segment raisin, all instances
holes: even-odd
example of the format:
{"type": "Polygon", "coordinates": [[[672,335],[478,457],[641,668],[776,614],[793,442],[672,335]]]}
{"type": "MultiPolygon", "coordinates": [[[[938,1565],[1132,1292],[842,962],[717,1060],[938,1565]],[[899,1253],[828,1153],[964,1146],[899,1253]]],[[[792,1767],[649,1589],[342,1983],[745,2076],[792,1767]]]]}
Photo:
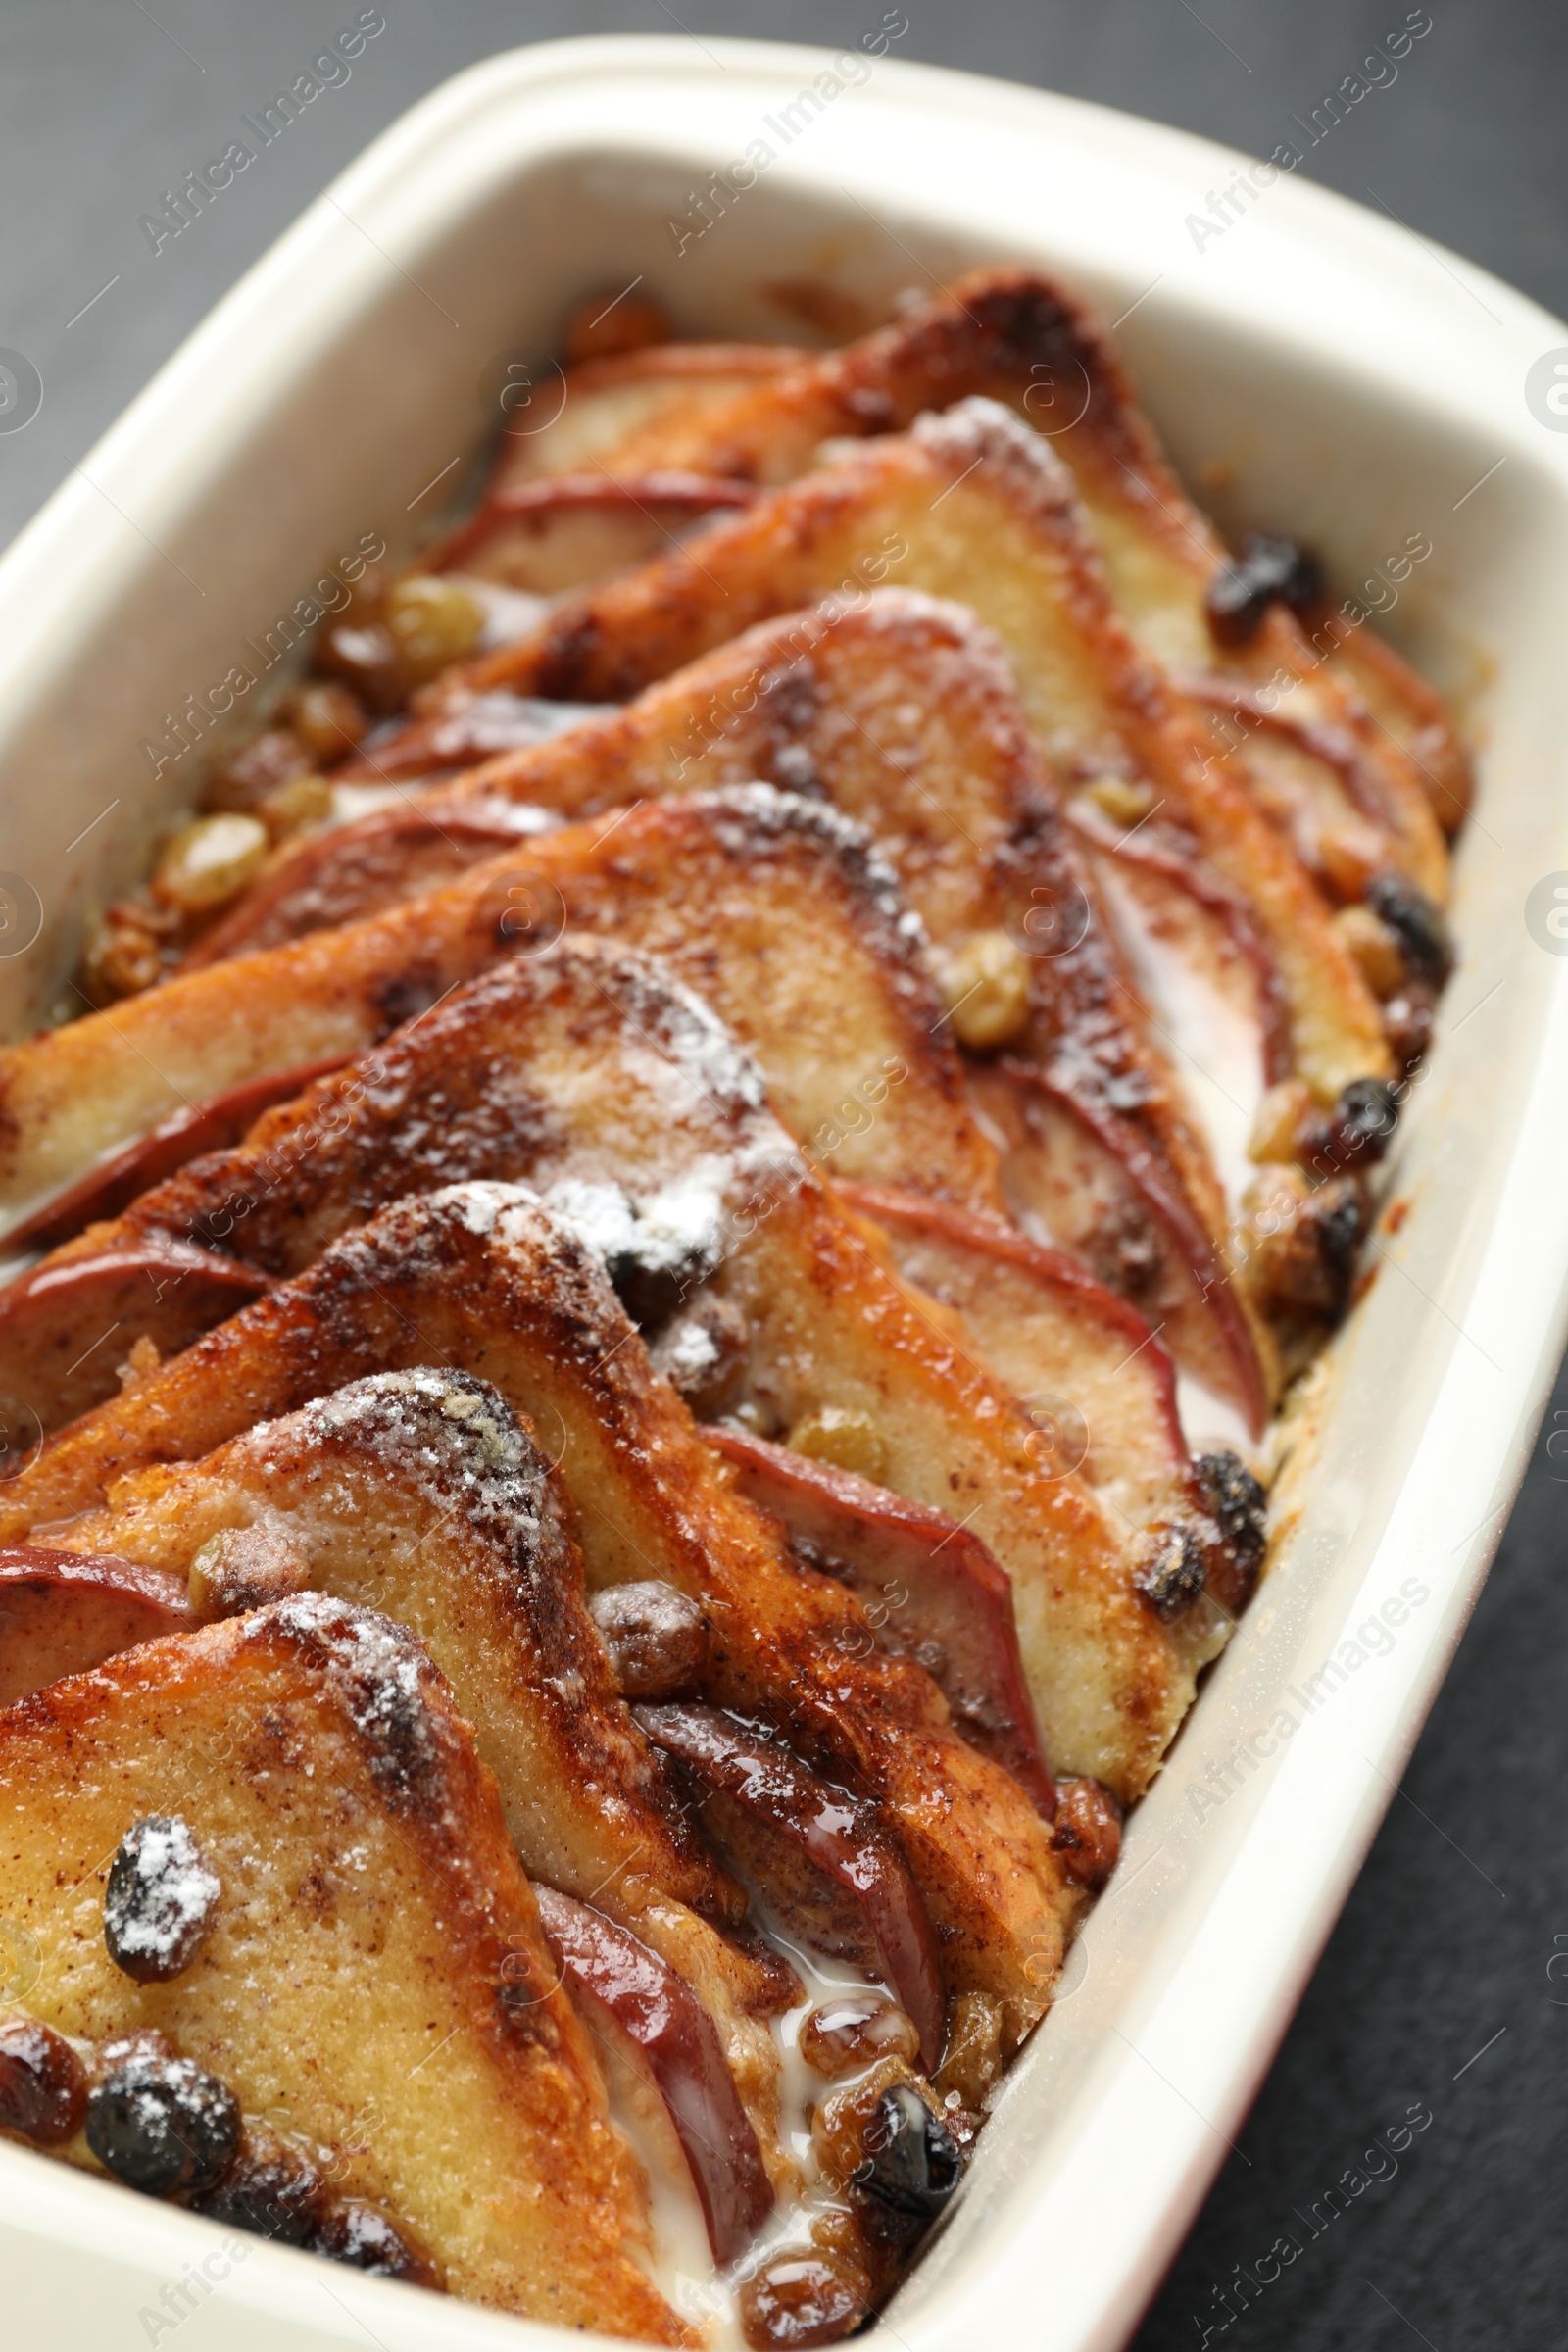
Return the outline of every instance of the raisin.
{"type": "Polygon", "coordinates": [[[1401,990],[1383,1005],[1384,1027],[1391,1049],[1404,1071],[1408,1072],[1422,1057],[1430,1047],[1435,1008],[1430,990],[1413,985],[1401,990]]]}
{"type": "Polygon", "coordinates": [[[866,2281],[839,2261],[819,2253],[789,2252],[774,2258],[742,2285],[738,2299],[745,2341],[759,2352],[764,2347],[811,2347],[837,2342],[867,2317],[866,2281]]]}
{"type": "Polygon", "coordinates": [[[695,1688],[708,1657],[708,1632],[700,1604],[659,1579],[607,1587],[592,1597],[589,1607],[623,1696],[647,1699],[666,1698],[695,1688]]]}
{"type": "Polygon", "coordinates": [[[1120,1853],[1122,1810],[1114,1795],[1096,1779],[1083,1776],[1057,1779],[1057,1806],[1052,1840],[1053,1848],[1062,1855],[1065,1870],[1077,1883],[1097,1892],[1112,1874],[1120,1853]]]}
{"type": "Polygon", "coordinates": [[[800,2055],[813,2071],[828,2077],[893,2054],[912,2065],[918,2056],[920,2038],[907,2013],[876,1993],[841,1995],[812,2010],[801,2026],[799,2040],[800,2055]]]}
{"type": "Polygon", "coordinates": [[[1233,1451],[1215,1450],[1196,1458],[1194,1469],[1208,1509],[1243,1567],[1254,1572],[1261,1564],[1266,1544],[1267,1496],[1264,1488],[1233,1451]]]}
{"type": "Polygon", "coordinates": [[[240,2119],[237,2103],[226,2085],[190,2060],[136,2055],[110,2073],[88,2095],[85,2126],[88,2147],[104,2168],[128,2185],[151,2195],[169,2196],[180,2190],[199,2191],[215,2186],[233,2161],[239,2144],[240,2119]]]}
{"type": "Polygon", "coordinates": [[[1309,612],[1324,597],[1324,578],[1319,564],[1290,539],[1253,532],[1245,541],[1241,558],[1217,573],[1206,594],[1205,610],[1211,631],[1220,644],[1233,648],[1248,644],[1261,628],[1269,604],[1280,601],[1298,613],[1309,612]]]}
{"type": "Polygon", "coordinates": [[[1339,1180],[1309,1197],[1302,1215],[1314,1237],[1326,1286],[1332,1293],[1330,1312],[1335,1321],[1345,1312],[1359,1247],[1367,1222],[1364,1199],[1349,1180],[1339,1180]]]}
{"type": "Polygon", "coordinates": [[[940,2214],[958,2185],[963,2168],[961,2152],[952,2133],[910,2084],[897,2084],[882,2092],[863,2137],[864,2158],[852,2177],[852,2192],[859,2202],[901,2222],[922,2229],[940,2214]]]}
{"type": "Polygon", "coordinates": [[[1335,1171],[1346,1171],[1373,1164],[1384,1156],[1397,1124],[1397,1100],[1392,1087],[1383,1080],[1364,1078],[1348,1082],[1325,1121],[1318,1151],[1313,1155],[1335,1171]]]}
{"type": "Polygon", "coordinates": [[[187,1824],[179,1816],[149,1816],[132,1825],[122,1840],[110,1868],[104,1905],[105,1938],[110,1957],[124,1974],[141,1984],[166,1983],[179,1976],[192,1962],[209,1933],[221,1893],[219,1880],[207,1866],[187,1824]]]}
{"type": "Polygon", "coordinates": [[[0,2026],[0,2125],[42,2145],[59,2144],[74,2135],[85,2113],[87,2091],[84,2068],[66,2039],[44,2024],[19,2019],[0,2026]]]}
{"type": "Polygon", "coordinates": [[[323,2221],[324,2183],[314,2167],[276,2144],[261,2150],[249,2146],[220,2184],[197,2201],[200,2212],[228,2227],[297,2247],[314,2243],[323,2221]]]}
{"type": "Polygon", "coordinates": [[[429,2262],[411,2245],[385,2214],[371,2204],[348,2198],[337,2204],[325,2217],[310,2241],[314,2251],[339,2263],[377,2276],[398,2278],[415,2284],[433,2284],[435,2278],[429,2262]]]}
{"type": "Polygon", "coordinates": [[[1184,1613],[1198,1599],[1206,1580],[1206,1564],[1201,1547],[1191,1528],[1173,1525],[1150,1531],[1152,1542],[1151,1555],[1138,1572],[1137,1583],[1145,1599],[1162,1621],[1169,1622],[1184,1613]]]}
{"type": "Polygon", "coordinates": [[[1278,1171],[1279,1181],[1261,1190],[1250,1212],[1252,1229],[1252,1272],[1259,1296],[1273,1311],[1318,1320],[1338,1321],[1348,1303],[1357,1250],[1366,1224],[1366,1206],[1356,1179],[1337,1176],[1313,1192],[1292,1171],[1278,1171]]]}
{"type": "Polygon", "coordinates": [[[1453,946],[1448,924],[1432,900],[1400,874],[1385,873],[1374,877],[1367,889],[1366,901],[1398,942],[1411,979],[1437,989],[1443,985],[1452,967],[1453,946]]]}

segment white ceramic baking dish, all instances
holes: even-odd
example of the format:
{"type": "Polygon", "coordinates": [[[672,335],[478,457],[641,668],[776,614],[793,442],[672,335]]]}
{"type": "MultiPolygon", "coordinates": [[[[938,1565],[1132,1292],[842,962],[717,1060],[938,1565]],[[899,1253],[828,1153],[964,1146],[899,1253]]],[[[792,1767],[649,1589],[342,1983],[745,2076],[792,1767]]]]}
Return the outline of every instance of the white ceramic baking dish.
{"type": "MultiPolygon", "coordinates": [[[[1388,1801],[1485,1574],[1563,1342],[1568,1242],[1568,964],[1526,928],[1528,893],[1568,864],[1568,740],[1559,682],[1568,624],[1568,441],[1525,377],[1568,329],[1462,262],[1287,173],[1214,234],[1193,229],[1245,159],[1109,112],[885,58],[835,70],[825,52],[678,38],[571,41],[506,55],[448,83],[380,137],[222,303],[0,563],[1,856],[25,934],[35,892],[42,935],[0,964],[11,1030],[42,1016],[69,967],[82,913],[127,880],[182,771],[154,776],[143,750],[367,528],[406,547],[451,489],[481,430],[480,382],[495,354],[548,344],[568,301],[641,278],[690,333],[791,334],[765,286],[806,276],[871,305],[987,258],[1034,259],[1083,283],[1108,306],[1158,427],[1225,522],[1274,524],[1315,543],[1349,589],[1414,531],[1433,543],[1389,617],[1394,636],[1471,710],[1482,746],[1480,802],[1459,857],[1459,963],[1391,1173],[1405,1219],[1376,1243],[1377,1278],[1338,1349],[1334,1391],[1281,1558],[1129,1831],[1123,1863],[1069,1967],[1067,1992],[1011,2077],[957,2210],[881,2325],[908,2352],[975,2344],[1071,2352],[1122,2344],[1226,2150],[1388,1801]],[[758,140],[773,155],[705,235],[690,196],[758,140]]],[[[180,2339],[219,2352],[373,2344],[393,2352],[516,2343],[514,2324],[250,2241],[236,2263],[213,2226],[0,2146],[0,2258],[9,2343],[71,2352],[180,2339]]]]}

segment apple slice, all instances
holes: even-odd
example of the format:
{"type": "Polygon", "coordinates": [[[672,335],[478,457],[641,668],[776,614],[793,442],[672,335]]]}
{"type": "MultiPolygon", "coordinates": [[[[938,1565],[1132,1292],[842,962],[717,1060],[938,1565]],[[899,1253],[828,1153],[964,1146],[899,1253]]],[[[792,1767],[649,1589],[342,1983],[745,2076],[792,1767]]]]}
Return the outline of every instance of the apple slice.
{"type": "Polygon", "coordinates": [[[53,1248],[93,1222],[114,1217],[133,1200],[202,1153],[223,1150],[238,1142],[264,1110],[301,1093],[313,1082],[340,1066],[344,1056],[337,1055],[247,1081],[178,1111],[88,1172],[6,1237],[7,1252],[53,1248]]]}
{"type": "Polygon", "coordinates": [[[1054,1815],[1054,1790],[1019,1651],[1010,1582],[982,1542],[944,1513],[905,1499],[859,1476],[735,1429],[712,1425],[703,1434],[736,1472],[741,1493],[781,1520],[797,1553],[858,1592],[884,1649],[913,1656],[934,1676],[970,1740],[1018,1778],[1047,1821],[1054,1815]]]}
{"type": "MultiPolygon", "coordinates": [[[[431,716],[411,721],[391,734],[358,748],[331,775],[334,785],[389,783],[469,767],[493,758],[533,750],[592,719],[606,715],[612,706],[565,704],[513,694],[505,689],[458,698],[431,716]]],[[[335,840],[354,832],[353,821],[331,828],[335,840]]]]}
{"type": "Polygon", "coordinates": [[[458,572],[545,597],[591,582],[663,551],[710,512],[748,506],[758,494],[748,483],[682,470],[662,469],[619,481],[602,470],[542,476],[498,489],[475,514],[423,559],[431,572],[458,572]]]}
{"type": "Polygon", "coordinates": [[[69,1676],[89,1672],[110,1657],[165,1635],[186,1630],[194,1623],[183,1578],[113,1555],[74,1552],[27,1544],[0,1545],[0,1708],[69,1676]]]}
{"type": "Polygon", "coordinates": [[[724,2267],[742,2254],[773,2208],[774,2196],[752,2125],[740,2100],[712,2023],[690,1988],[663,1960],[630,1931],[590,1906],[541,1884],[533,1887],[545,1937],[576,1995],[604,2007],[640,2053],[669,2115],[691,2171],[715,2262],[724,2267]]]}
{"type": "Polygon", "coordinates": [[[112,1394],[116,1352],[148,1339],[162,1356],[171,1355],[272,1287],[272,1278],[255,1267],[184,1242],[159,1237],[148,1243],[109,1248],[46,1261],[0,1290],[0,1400],[12,1415],[34,1416],[46,1432],[58,1428],[112,1394]]]}
{"type": "Polygon", "coordinates": [[[548,815],[501,801],[477,798],[431,808],[416,804],[380,808],[354,822],[349,856],[334,827],[306,837],[284,856],[239,903],[196,941],[180,961],[180,972],[201,969],[234,956],[285,943],[305,928],[318,929],[349,923],[388,903],[432,891],[508,847],[556,828],[548,815]]]}
{"type": "Polygon", "coordinates": [[[1139,1311],[1063,1251],[1041,1246],[1001,1220],[882,1185],[838,1185],[837,1195],[858,1217],[870,1221],[898,1276],[960,1315],[986,1367],[1010,1387],[1059,1454],[1061,1471],[1077,1468],[1092,1487],[1109,1491],[1118,1506],[1141,1524],[1165,1515],[1189,1472],[1188,1452],[1178,1414],[1175,1368],[1169,1353],[1139,1311]]]}
{"type": "MultiPolygon", "coordinates": [[[[881,1838],[872,1808],[843,1788],[816,1778],[791,1751],[721,1709],[700,1705],[637,1705],[632,1713],[653,1742],[677,1758],[718,1797],[730,1799],[744,1820],[758,1827],[768,1843],[792,1845],[857,1911],[890,1989],[916,2026],[923,2066],[933,2070],[941,2059],[946,2009],[934,1936],[917,1889],[904,1860],[881,1838]]],[[[767,1870],[768,1890],[776,1899],[783,1873],[767,1870]]],[[[719,1832],[720,1848],[731,1841],[719,1832]]]]}

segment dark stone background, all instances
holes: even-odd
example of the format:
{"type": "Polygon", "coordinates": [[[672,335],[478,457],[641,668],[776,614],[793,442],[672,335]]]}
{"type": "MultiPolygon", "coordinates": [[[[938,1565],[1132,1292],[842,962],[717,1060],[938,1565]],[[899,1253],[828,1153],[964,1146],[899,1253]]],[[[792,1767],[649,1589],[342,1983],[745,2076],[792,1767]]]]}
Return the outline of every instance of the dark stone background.
{"type": "MultiPolygon", "coordinates": [[[[1414,2101],[1432,2112],[1392,2180],[1370,2188],[1226,2329],[1227,2352],[1380,2352],[1422,2342],[1436,2351],[1541,2352],[1567,2339],[1568,2245],[1554,2202],[1568,2154],[1555,2003],[1568,2010],[1568,1847],[1557,1813],[1568,1760],[1568,1722],[1559,1676],[1568,1639],[1563,1562],[1568,1471],[1540,1446],[1486,1593],[1391,1814],[1242,2136],[1137,2341],[1144,2352],[1198,2345],[1220,2319],[1211,2290],[1261,2256],[1414,2101]]],[[[355,14],[358,2],[194,0],[13,0],[5,12],[0,89],[0,343],[26,352],[45,381],[44,409],[25,432],[0,438],[0,537],[19,527],[219,295],[373,134],[432,85],[477,58],[530,39],[589,31],[730,32],[836,42],[881,20],[881,4],[578,0],[380,0],[389,28],[273,151],[156,262],[137,233],[137,217],[355,14]],[[117,272],[120,280],[70,327],[67,322],[117,272]]],[[[1435,24],[1399,71],[1307,158],[1306,170],[1483,264],[1560,313],[1568,312],[1568,239],[1564,239],[1568,15],[1560,0],[1428,0],[1435,24]]],[[[1264,153],[1406,13],[1398,0],[906,0],[911,29],[896,51],[1103,101],[1264,153]]]]}

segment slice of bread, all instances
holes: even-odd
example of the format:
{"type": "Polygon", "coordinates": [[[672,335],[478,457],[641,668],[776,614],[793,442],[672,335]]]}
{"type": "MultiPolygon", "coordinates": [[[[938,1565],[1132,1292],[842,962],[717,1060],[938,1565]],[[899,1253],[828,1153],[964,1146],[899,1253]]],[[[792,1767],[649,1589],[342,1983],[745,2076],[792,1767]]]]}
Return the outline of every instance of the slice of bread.
{"type": "MultiPolygon", "coordinates": [[[[434,2261],[453,2293],[530,2317],[667,2343],[688,2340],[637,2259],[648,2238],[644,2185],[610,2118],[589,2040],[562,1991],[494,1784],[423,1645],[381,1616],[307,1593],[237,1620],[153,1642],[0,1713],[0,1910],[37,1942],[41,1963],[29,2013],[59,2032],[95,2042],[151,2029],[225,2084],[247,2119],[266,2117],[312,2158],[320,2150],[339,2188],[378,2203],[434,2261]],[[203,1947],[172,1983],[138,1984],[109,1957],[102,1914],[108,1866],[131,1825],[149,1816],[180,1817],[221,1889],[203,1947]]],[[[79,2140],[63,2152],[90,2162],[79,2140]]]]}
{"type": "Polygon", "coordinates": [[[791,2162],[777,2143],[777,2057],[762,2014],[772,2005],[768,1973],[717,1929],[740,1921],[746,1903],[689,1828],[662,1759],[651,1753],[618,1691],[587,1609],[572,1508],[538,1446],[492,1387],[463,1371],[426,1367],[360,1379],[278,1420],[263,1421],[197,1463],[148,1471],[117,1486],[113,1507],[77,1523],[70,1539],[84,1550],[109,1549],[152,1571],[187,1576],[204,1547],[243,1532],[288,1547],[314,1591],[373,1609],[417,1633],[450,1682],[483,1763],[495,1773],[509,1829],[528,1876],[595,1905],[654,1946],[689,1984],[712,2018],[773,2174],[787,2178],[791,2162]]]}

